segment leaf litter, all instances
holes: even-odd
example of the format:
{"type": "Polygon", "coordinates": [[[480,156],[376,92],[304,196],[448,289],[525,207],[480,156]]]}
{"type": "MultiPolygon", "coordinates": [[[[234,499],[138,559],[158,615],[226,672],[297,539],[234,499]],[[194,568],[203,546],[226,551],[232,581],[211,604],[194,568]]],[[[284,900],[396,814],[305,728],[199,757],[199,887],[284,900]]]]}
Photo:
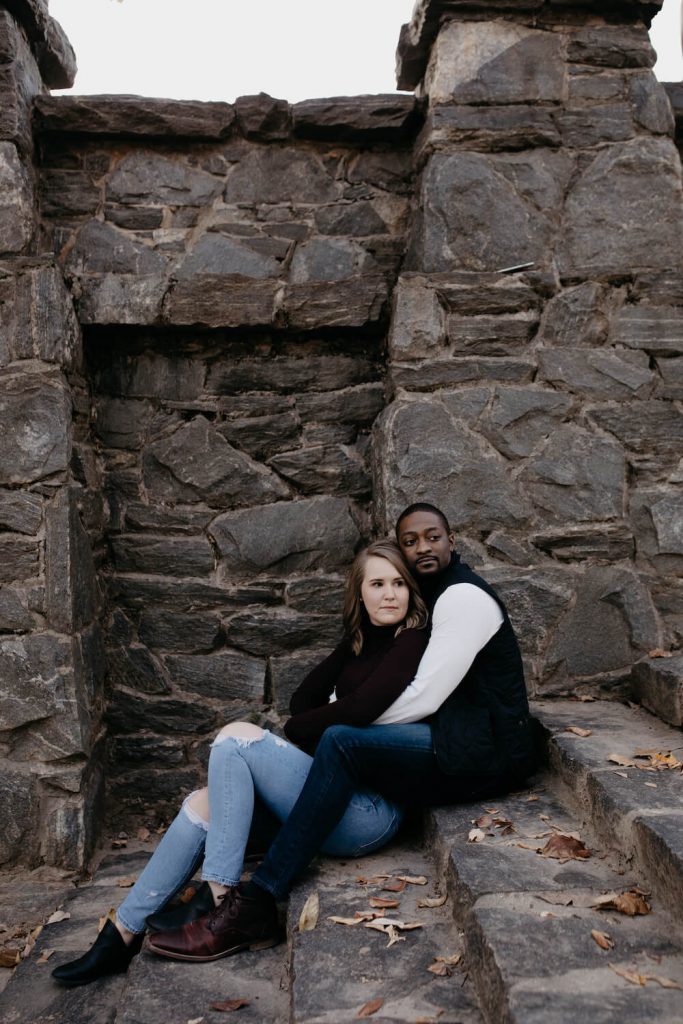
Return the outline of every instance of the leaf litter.
{"type": "Polygon", "coordinates": [[[314,930],[318,923],[320,908],[319,894],[317,892],[312,894],[306,899],[299,918],[299,931],[301,932],[314,930]]]}
{"type": "Polygon", "coordinates": [[[619,893],[613,892],[604,894],[596,899],[591,905],[595,909],[613,911],[629,916],[645,915],[651,913],[651,908],[646,898],[646,894],[636,888],[619,893]]]}
{"type": "Polygon", "coordinates": [[[358,1013],[356,1019],[361,1019],[369,1017],[376,1013],[383,1005],[384,999],[375,999],[365,1003],[358,1013]]]}

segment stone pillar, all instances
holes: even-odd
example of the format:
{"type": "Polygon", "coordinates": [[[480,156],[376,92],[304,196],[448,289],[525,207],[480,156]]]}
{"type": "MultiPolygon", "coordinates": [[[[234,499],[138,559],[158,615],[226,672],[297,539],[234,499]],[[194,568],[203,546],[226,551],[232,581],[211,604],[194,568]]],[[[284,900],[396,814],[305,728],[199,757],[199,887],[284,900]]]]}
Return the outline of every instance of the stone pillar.
{"type": "Polygon", "coordinates": [[[98,600],[89,532],[97,534],[96,470],[87,435],[89,403],[81,375],[81,338],[70,295],[52,259],[38,255],[38,224],[31,117],[33,98],[47,88],[72,85],[75,69],[73,53],[59,26],[49,17],[46,0],[15,0],[0,4],[0,437],[0,750],[0,864],[48,862],[78,869],[84,863],[91,839],[92,804],[98,787],[97,757],[94,752],[102,674],[97,618],[98,600]]]}
{"type": "Polygon", "coordinates": [[[533,692],[563,692],[577,685],[614,692],[627,685],[632,662],[651,649],[680,640],[683,595],[675,577],[683,564],[679,463],[683,418],[676,400],[681,398],[683,274],[681,174],[669,101],[651,71],[655,56],[646,32],[657,2],[549,4],[529,0],[469,1],[421,0],[399,43],[399,88],[415,88],[426,104],[426,124],[416,144],[417,200],[408,262],[394,294],[388,366],[392,400],[375,431],[376,495],[379,523],[388,528],[401,507],[413,500],[433,500],[449,514],[464,554],[498,584],[520,629],[533,692]],[[508,268],[530,263],[527,271],[507,272],[508,268]]]}

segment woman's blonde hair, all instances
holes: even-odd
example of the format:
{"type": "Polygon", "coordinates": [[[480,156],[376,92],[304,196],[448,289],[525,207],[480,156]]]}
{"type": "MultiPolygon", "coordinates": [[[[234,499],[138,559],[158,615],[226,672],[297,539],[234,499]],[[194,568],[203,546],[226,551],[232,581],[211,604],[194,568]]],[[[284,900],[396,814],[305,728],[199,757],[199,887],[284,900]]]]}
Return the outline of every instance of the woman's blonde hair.
{"type": "Polygon", "coordinates": [[[356,655],[360,653],[363,645],[361,589],[368,559],[373,556],[383,558],[390,562],[409,588],[409,602],[406,618],[396,629],[396,636],[405,628],[421,628],[426,625],[428,618],[427,609],[421,597],[416,583],[410,572],[396,543],[387,539],[374,542],[358,553],[349,572],[346,584],[343,613],[343,621],[346,634],[356,655]]]}

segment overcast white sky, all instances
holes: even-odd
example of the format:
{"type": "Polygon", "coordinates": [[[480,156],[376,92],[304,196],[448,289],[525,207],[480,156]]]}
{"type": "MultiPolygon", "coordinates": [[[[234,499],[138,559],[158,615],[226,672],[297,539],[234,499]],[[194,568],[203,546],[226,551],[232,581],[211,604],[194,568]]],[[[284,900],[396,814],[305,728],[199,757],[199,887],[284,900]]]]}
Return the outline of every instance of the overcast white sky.
{"type": "MultiPolygon", "coordinates": [[[[50,13],[62,24],[76,51],[79,69],[73,93],[129,93],[170,98],[232,101],[238,96],[263,91],[292,102],[307,98],[395,91],[395,50],[401,24],[409,20],[415,0],[344,0],[333,4],[327,0],[148,0],[49,0],[50,13]]],[[[653,24],[652,40],[660,58],[654,72],[661,81],[683,80],[679,0],[667,0],[653,24]]]]}

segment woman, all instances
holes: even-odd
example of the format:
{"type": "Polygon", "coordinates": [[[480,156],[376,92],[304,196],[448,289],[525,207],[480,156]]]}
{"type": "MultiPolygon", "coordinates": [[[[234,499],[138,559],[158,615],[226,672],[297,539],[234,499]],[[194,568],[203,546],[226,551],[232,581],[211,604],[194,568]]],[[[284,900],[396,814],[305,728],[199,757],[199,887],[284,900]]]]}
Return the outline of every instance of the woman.
{"type": "MultiPolygon", "coordinates": [[[[396,544],[379,540],[357,555],[347,579],[343,615],[345,638],[335,651],[309,674],[291,699],[292,716],[284,729],[292,744],[250,723],[233,723],[220,730],[211,747],[207,788],[189,795],[137,882],[117,912],[116,923],[108,920],[90,951],[77,960],[57,967],[51,974],[61,985],[83,985],[104,975],[123,972],[140,948],[145,927],[164,932],[206,917],[238,888],[256,797],[282,822],[287,818],[302,789],[313,759],[293,742],[311,749],[330,724],[369,725],[392,703],[412,680],[427,643],[425,606],[396,544]],[[166,914],[155,913],[191,878],[203,853],[203,884],[189,904],[166,914]]],[[[325,841],[322,852],[339,856],[362,856],[389,842],[404,816],[400,805],[365,789],[354,794],[342,819],[325,841]]],[[[266,920],[261,941],[257,933],[238,948],[273,945],[274,921],[266,920]]],[[[177,953],[179,959],[214,959],[213,955],[187,957],[177,953]]]]}

